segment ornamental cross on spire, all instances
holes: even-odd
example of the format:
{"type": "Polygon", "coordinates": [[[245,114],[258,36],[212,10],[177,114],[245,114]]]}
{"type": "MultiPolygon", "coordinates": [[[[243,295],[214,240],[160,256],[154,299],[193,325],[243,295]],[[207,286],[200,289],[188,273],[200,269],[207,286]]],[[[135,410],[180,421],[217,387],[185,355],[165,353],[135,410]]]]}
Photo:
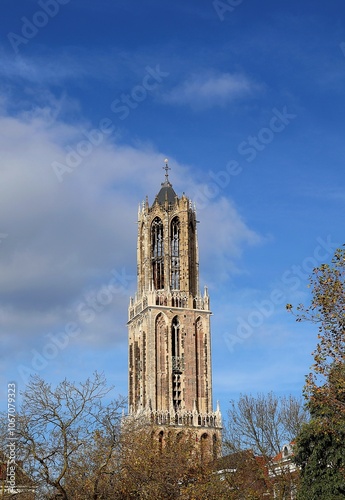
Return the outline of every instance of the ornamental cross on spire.
{"type": "Polygon", "coordinates": [[[172,169],[168,166],[168,159],[163,160],[165,161],[165,165],[166,166],[162,167],[165,171],[166,172],[165,175],[166,183],[169,183],[168,172],[168,171],[172,169]]]}

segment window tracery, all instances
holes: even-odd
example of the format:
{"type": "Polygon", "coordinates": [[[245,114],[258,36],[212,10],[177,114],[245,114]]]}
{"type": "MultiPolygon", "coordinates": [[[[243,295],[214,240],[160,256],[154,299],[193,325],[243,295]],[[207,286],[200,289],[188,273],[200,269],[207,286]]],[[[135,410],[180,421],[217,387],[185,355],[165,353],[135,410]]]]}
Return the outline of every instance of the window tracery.
{"type": "Polygon", "coordinates": [[[156,217],[152,222],[151,231],[151,251],[152,273],[153,285],[156,290],[164,289],[164,249],[163,228],[163,224],[160,218],[156,217]]]}
{"type": "Polygon", "coordinates": [[[180,222],[178,217],[176,217],[172,220],[171,227],[171,287],[172,290],[178,290],[180,287],[180,222]]]}

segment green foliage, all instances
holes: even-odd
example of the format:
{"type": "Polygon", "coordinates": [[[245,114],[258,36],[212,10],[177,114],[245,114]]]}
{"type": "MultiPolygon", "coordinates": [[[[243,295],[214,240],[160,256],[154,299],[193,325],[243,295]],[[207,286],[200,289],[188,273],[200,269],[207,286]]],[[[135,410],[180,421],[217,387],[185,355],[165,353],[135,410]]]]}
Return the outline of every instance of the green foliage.
{"type": "Polygon", "coordinates": [[[301,484],[298,500],[310,500],[322,498],[332,499],[345,498],[345,421],[343,409],[345,398],[345,369],[344,364],[334,364],[330,369],[327,381],[322,386],[315,388],[308,402],[310,408],[312,419],[310,423],[304,426],[296,441],[295,461],[301,468],[301,484]]]}
{"type": "Polygon", "coordinates": [[[300,466],[301,470],[301,481],[298,496],[298,500],[314,500],[325,499],[330,500],[343,499],[345,495],[345,478],[344,474],[345,456],[345,427],[343,423],[339,423],[329,422],[321,418],[317,418],[306,424],[297,438],[295,460],[296,464],[300,466]]]}
{"type": "MultiPolygon", "coordinates": [[[[295,463],[301,467],[301,479],[298,500],[316,500],[320,499],[335,500],[345,497],[345,340],[345,248],[337,250],[330,264],[323,264],[314,270],[310,280],[312,299],[310,306],[298,305],[296,317],[297,321],[310,321],[318,325],[318,342],[313,353],[314,361],[311,373],[306,377],[305,394],[311,417],[310,423],[304,425],[296,440],[295,463]]],[[[287,310],[292,311],[292,306],[288,303],[287,310]]]]}

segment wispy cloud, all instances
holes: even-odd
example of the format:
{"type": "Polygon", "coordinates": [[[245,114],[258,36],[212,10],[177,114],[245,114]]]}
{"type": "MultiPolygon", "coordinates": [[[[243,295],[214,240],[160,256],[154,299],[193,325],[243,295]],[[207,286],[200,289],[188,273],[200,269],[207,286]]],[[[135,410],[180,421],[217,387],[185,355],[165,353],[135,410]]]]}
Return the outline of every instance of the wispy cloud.
{"type": "Polygon", "coordinates": [[[299,189],[298,191],[300,195],[326,202],[328,201],[333,202],[339,202],[343,203],[345,200],[345,194],[343,188],[335,185],[331,186],[322,186],[322,188],[314,185],[310,186],[310,185],[299,189]]]}
{"type": "MultiPolygon", "coordinates": [[[[2,180],[0,188],[0,232],[8,235],[1,246],[0,277],[0,316],[9,339],[15,335],[24,351],[43,339],[45,334],[62,330],[68,321],[78,321],[77,306],[97,296],[108,297],[103,289],[109,285],[113,269],[126,276],[135,275],[136,215],[138,204],[148,192],[151,203],[163,179],[163,154],[144,144],[131,145],[119,143],[115,132],[93,147],[89,146],[91,152],[63,174],[62,182],[59,182],[52,167],[53,162],[66,163],[66,152],[76,151],[81,142],[85,145],[90,136],[90,125],[86,122],[75,125],[63,122],[47,103],[44,109],[33,109],[31,114],[11,116],[7,114],[0,116],[0,126],[3,131],[0,140],[1,155],[0,166],[2,180]]],[[[203,239],[210,233],[215,245],[208,249],[203,240],[202,245],[207,257],[217,248],[217,258],[205,259],[204,272],[214,276],[222,275],[241,254],[240,247],[257,242],[257,237],[242,220],[232,203],[223,199],[209,201],[208,216],[202,215],[203,239]],[[212,232],[215,220],[222,224],[223,230],[212,232]]],[[[135,278],[126,280],[126,290],[109,298],[112,304],[95,312],[95,320],[84,327],[83,332],[75,341],[86,347],[98,340],[98,344],[114,345],[122,342],[125,334],[125,312],[128,301],[135,288],[135,278]],[[122,325],[114,334],[114,324],[122,325]],[[102,330],[102,339],[98,334],[102,330]]],[[[192,169],[171,159],[174,169],[171,178],[176,192],[180,193],[184,188],[189,196],[193,186],[192,169]]]]}
{"type": "MultiPolygon", "coordinates": [[[[19,54],[15,57],[9,52],[0,46],[0,77],[12,82],[16,81],[43,86],[55,85],[64,86],[76,81],[80,85],[85,86],[96,81],[109,86],[113,89],[117,85],[124,86],[136,84],[137,80],[141,77],[147,65],[155,66],[160,63],[163,57],[160,51],[142,50],[137,52],[124,50],[118,47],[111,47],[106,51],[95,48],[89,49],[74,46],[70,47],[61,45],[58,51],[53,51],[48,47],[43,48],[40,53],[28,54],[19,54]]],[[[171,62],[165,66],[170,71],[171,62]]]]}
{"type": "Polygon", "coordinates": [[[267,241],[263,236],[252,230],[238,212],[233,202],[224,196],[214,200],[207,207],[207,209],[200,211],[200,216],[202,223],[199,231],[202,265],[202,275],[207,278],[207,283],[213,288],[217,288],[218,283],[225,282],[230,276],[243,272],[240,267],[242,253],[246,248],[263,244],[267,241]]]}
{"type": "Polygon", "coordinates": [[[67,80],[84,77],[86,73],[81,63],[77,58],[73,59],[67,55],[61,55],[54,58],[46,56],[26,57],[19,55],[15,58],[1,50],[0,57],[0,74],[4,77],[10,79],[21,79],[28,82],[41,84],[45,82],[54,83],[67,80]]]}
{"type": "Polygon", "coordinates": [[[258,85],[252,82],[244,75],[238,74],[223,73],[218,75],[201,74],[193,75],[178,85],[163,97],[164,102],[171,104],[185,105],[190,106],[195,109],[204,109],[216,106],[224,106],[236,99],[238,99],[252,94],[259,89],[258,85]]]}

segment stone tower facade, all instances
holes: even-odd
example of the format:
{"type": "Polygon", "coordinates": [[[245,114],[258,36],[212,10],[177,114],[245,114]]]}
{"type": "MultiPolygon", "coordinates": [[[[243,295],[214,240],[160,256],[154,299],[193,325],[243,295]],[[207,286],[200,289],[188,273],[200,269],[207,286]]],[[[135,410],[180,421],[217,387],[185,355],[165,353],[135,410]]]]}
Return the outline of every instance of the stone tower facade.
{"type": "Polygon", "coordinates": [[[134,298],[130,298],[128,327],[129,331],[129,414],[146,414],[151,422],[161,427],[161,435],[170,427],[189,427],[195,430],[197,440],[208,442],[215,449],[220,443],[221,416],[219,406],[215,412],[212,406],[212,387],[209,295],[206,286],[202,296],[199,290],[199,267],[196,212],[186,195],[177,196],[168,178],[169,167],[166,160],[165,180],[151,207],[147,199],[139,209],[138,218],[137,262],[137,291],[134,298]]]}

